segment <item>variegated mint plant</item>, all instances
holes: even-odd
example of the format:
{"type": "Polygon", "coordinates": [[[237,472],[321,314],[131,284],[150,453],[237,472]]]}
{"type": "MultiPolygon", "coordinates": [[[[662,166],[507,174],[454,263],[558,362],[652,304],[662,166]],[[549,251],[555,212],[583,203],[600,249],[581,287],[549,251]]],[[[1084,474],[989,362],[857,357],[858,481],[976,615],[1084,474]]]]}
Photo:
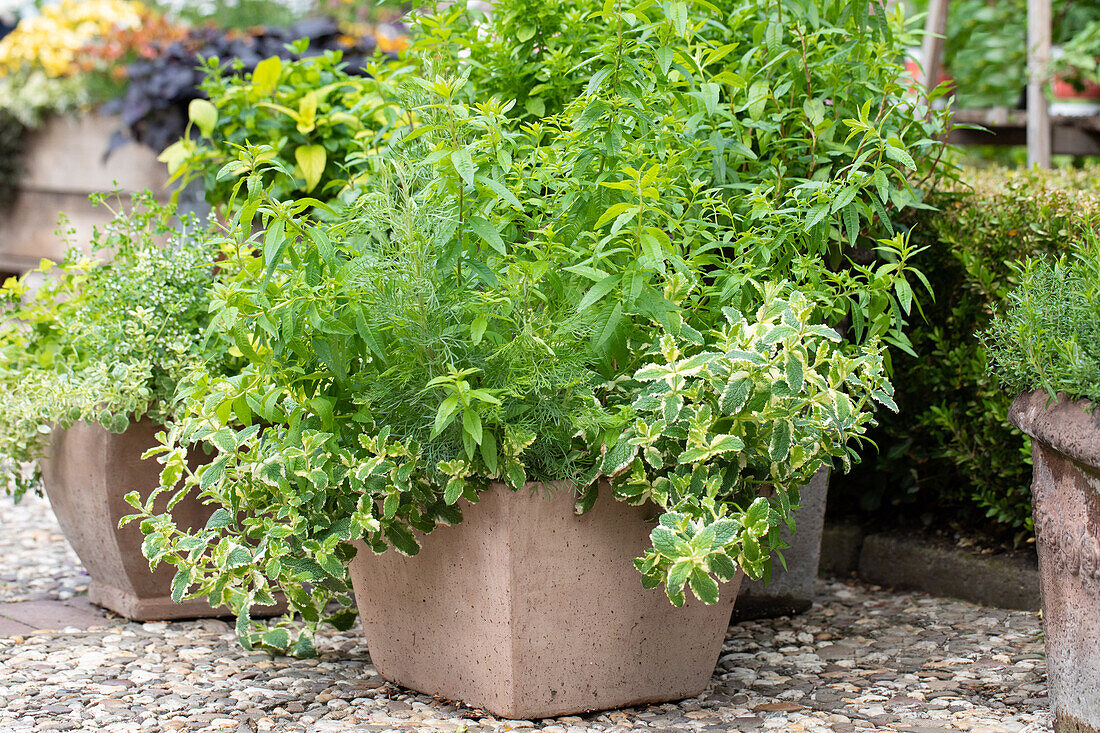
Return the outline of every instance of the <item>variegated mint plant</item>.
{"type": "Polygon", "coordinates": [[[653,547],[635,563],[649,588],[664,583],[671,602],[683,605],[687,586],[703,603],[718,601],[718,582],[731,580],[739,567],[752,579],[769,573],[771,551],[780,549],[779,528],[789,517],[790,507],[798,502],[798,489],[822,466],[839,459],[847,469],[856,443],[872,423],[876,403],[896,410],[878,346],[867,346],[855,353],[837,348],[840,338],[831,328],[811,322],[814,305],[797,290],[781,298],[784,285],[765,288],[765,303],[750,324],[741,313],[724,307],[725,322],[702,339],[691,328],[680,331],[691,338],[662,335],[652,361],[633,375],[640,386],[628,427],[605,455],[603,466],[617,498],[637,505],[649,500],[665,510],[651,536],[653,547]]]}

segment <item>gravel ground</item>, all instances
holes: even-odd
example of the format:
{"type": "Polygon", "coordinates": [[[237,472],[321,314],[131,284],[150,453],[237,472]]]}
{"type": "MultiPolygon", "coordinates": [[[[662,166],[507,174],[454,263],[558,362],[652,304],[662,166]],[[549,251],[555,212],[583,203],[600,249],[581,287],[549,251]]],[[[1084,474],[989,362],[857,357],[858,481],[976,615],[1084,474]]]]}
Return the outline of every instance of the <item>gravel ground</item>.
{"type": "Polygon", "coordinates": [[[47,600],[67,600],[78,594],[87,592],[88,578],[75,554],[65,540],[46,499],[28,493],[17,506],[0,491],[0,559],[0,603],[47,600]]]}
{"type": "MultiPolygon", "coordinates": [[[[503,731],[527,728],[554,733],[644,730],[723,732],[732,730],[937,732],[952,731],[1034,733],[1050,730],[1040,625],[1036,614],[993,609],[911,593],[893,593],[851,582],[828,581],[820,584],[818,603],[804,616],[732,625],[710,689],[701,697],[679,703],[543,721],[509,721],[394,687],[378,677],[356,632],[327,632],[319,639],[320,659],[296,660],[245,653],[235,642],[229,625],[221,621],[139,624],[105,620],[103,627],[0,638],[0,732],[63,730],[94,731],[395,731],[503,731]]],[[[0,502],[0,600],[60,599],[85,587],[86,578],[65,544],[45,502],[32,500],[16,509],[0,502]]]]}

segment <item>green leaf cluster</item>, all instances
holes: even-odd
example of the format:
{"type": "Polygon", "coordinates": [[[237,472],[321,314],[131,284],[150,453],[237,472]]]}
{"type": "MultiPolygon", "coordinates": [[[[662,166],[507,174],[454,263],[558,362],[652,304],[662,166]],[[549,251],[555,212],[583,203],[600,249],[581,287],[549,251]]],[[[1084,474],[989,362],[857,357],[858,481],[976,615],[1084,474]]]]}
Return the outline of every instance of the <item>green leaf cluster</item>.
{"type": "Polygon", "coordinates": [[[190,105],[188,132],[159,155],[181,186],[200,178],[208,201],[215,206],[229,205],[233,188],[249,165],[242,157],[243,145],[258,146],[271,162],[263,184],[279,199],[307,196],[330,200],[353,198],[358,182],[345,165],[349,154],[377,145],[404,110],[393,102],[391,87],[366,77],[348,74],[338,52],[330,51],[285,64],[277,55],[264,60],[248,75],[224,67],[215,57],[205,62],[206,77],[200,87],[209,99],[194,100],[190,105]]]}
{"type": "Polygon", "coordinates": [[[94,231],[88,252],[74,247],[60,264],[45,260],[39,268],[19,278],[9,278],[0,290],[0,448],[8,489],[18,496],[37,485],[36,460],[43,455],[51,430],[81,421],[95,422],[117,433],[145,414],[161,422],[171,413],[176,386],[197,363],[215,370],[226,358],[207,352],[204,331],[208,321],[208,302],[212,278],[212,252],[195,220],[177,221],[174,208],[157,203],[150,194],[140,194],[124,206],[119,202],[116,217],[106,226],[94,231]]]}
{"type": "Polygon", "coordinates": [[[798,491],[822,465],[831,465],[835,457],[847,468],[856,455],[852,445],[873,422],[876,403],[896,410],[880,351],[867,349],[857,356],[846,355],[837,347],[840,337],[833,329],[812,322],[814,306],[796,290],[785,297],[786,283],[766,288],[753,322],[727,307],[721,327],[704,336],[689,330],[662,336],[654,360],[633,374],[638,384],[624,431],[604,457],[603,468],[618,499],[635,504],[650,502],[662,508],[661,526],[653,531],[653,549],[636,563],[648,587],[663,583],[674,605],[683,604],[685,582],[699,599],[709,604],[717,601],[717,580],[730,581],[736,567],[755,580],[770,571],[770,552],[780,547],[779,528],[799,499],[798,491]]]}
{"type": "Polygon", "coordinates": [[[1051,71],[1072,84],[1079,90],[1084,90],[1088,84],[1095,85],[1100,84],[1100,20],[1100,11],[1095,11],[1094,19],[1062,45],[1062,54],[1052,63],[1051,71]]]}
{"type": "Polygon", "coordinates": [[[1030,258],[1019,264],[1018,283],[1008,294],[1005,305],[982,336],[990,357],[990,371],[1012,395],[1031,390],[1045,390],[1053,400],[1060,396],[1071,399],[1100,400],[1100,236],[1097,232],[1098,218],[1087,224],[1085,238],[1059,258],[1030,258]]]}
{"type": "MultiPolygon", "coordinates": [[[[1013,108],[1021,107],[1021,96],[1027,81],[1027,0],[1002,0],[990,3],[985,0],[952,0],[948,14],[943,53],[943,65],[957,109],[975,109],[999,106],[1013,108]]],[[[1067,51],[1066,60],[1056,59],[1052,67],[1060,76],[1073,78],[1073,59],[1085,60],[1081,54],[1070,51],[1074,46],[1088,48],[1086,29],[1090,23],[1100,20],[1100,8],[1096,4],[1077,0],[1052,0],[1052,41],[1067,51]]],[[[928,8],[928,0],[909,0],[914,10],[923,14],[928,8]]],[[[1095,56],[1097,47],[1093,39],[1091,56],[1095,56]]],[[[1094,62],[1089,57],[1086,68],[1094,67],[1094,62]]]]}
{"type": "MultiPolygon", "coordinates": [[[[575,434],[607,421],[593,393],[598,379],[585,365],[587,332],[583,322],[520,265],[492,272],[497,287],[486,291],[477,271],[438,268],[439,238],[453,236],[452,212],[374,198],[363,201],[354,233],[296,218],[270,225],[261,250],[243,247],[229,260],[236,269],[214,288],[212,325],[249,363],[239,374],[197,377],[181,395],[192,412],[172,427],[161,451],[163,489],[170,491],[182,475],[185,491],[196,490],[208,501],[229,508],[223,519],[191,532],[174,526],[169,515],[153,516],[153,496],[140,503],[150,558],[177,564],[181,585],[240,610],[272,598],[273,580],[309,624],[329,619],[324,609],[332,599],[351,604],[346,574],[352,540],[363,539],[375,552],[391,547],[415,555],[421,534],[461,520],[458,499],[477,500],[477,490],[496,480],[518,489],[529,480],[566,479],[575,482],[593,463],[575,434]],[[204,442],[216,451],[212,462],[191,472],[186,463],[187,446],[204,442]]],[[[272,647],[274,637],[259,629],[253,642],[272,647]]],[[[273,202],[258,214],[275,217],[278,203],[273,202]]]]}

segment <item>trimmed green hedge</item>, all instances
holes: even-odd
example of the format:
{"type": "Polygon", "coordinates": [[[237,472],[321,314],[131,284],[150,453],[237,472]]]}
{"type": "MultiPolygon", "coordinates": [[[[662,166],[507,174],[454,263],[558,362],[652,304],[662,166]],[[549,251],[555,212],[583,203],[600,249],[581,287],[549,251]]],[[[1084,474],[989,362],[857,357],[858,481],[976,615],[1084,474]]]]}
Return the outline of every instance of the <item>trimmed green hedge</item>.
{"type": "Polygon", "coordinates": [[[995,169],[966,172],[963,185],[937,193],[930,202],[938,208],[911,222],[914,240],[927,247],[918,266],[930,279],[936,299],[924,307],[925,322],[916,322],[910,335],[918,358],[896,355],[893,367],[900,414],[883,416],[875,438],[880,451],[867,447],[863,464],[848,484],[833,496],[841,503],[857,502],[863,511],[921,513],[954,516],[962,521],[1015,530],[1019,541],[1031,533],[1030,448],[1025,437],[1007,423],[1006,414],[1012,398],[987,372],[987,356],[976,334],[988,326],[994,309],[999,309],[1015,280],[1012,262],[1032,254],[1065,252],[1082,239],[1090,215],[1100,212],[1100,167],[1048,172],[995,169]]]}

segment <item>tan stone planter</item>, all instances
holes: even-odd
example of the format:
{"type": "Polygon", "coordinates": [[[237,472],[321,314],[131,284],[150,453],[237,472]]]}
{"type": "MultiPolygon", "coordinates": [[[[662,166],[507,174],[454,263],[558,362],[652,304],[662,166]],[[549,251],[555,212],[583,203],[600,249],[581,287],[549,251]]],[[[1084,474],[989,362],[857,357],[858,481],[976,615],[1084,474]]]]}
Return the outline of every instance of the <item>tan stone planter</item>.
{"type": "Polygon", "coordinates": [[[91,114],[80,117],[53,117],[40,128],[27,133],[23,161],[25,169],[13,207],[0,213],[0,272],[22,272],[37,267],[42,258],[59,260],[70,245],[56,234],[59,213],[64,212],[73,231],[72,243],[87,247],[93,227],[105,225],[113,217],[106,208],[92,206],[88,199],[89,194],[119,189],[126,193],[149,189],[162,194],[168,177],[167,168],[156,160],[156,152],[131,142],[117,149],[105,160],[104,155],[112,134],[120,127],[117,118],[91,114]]]}
{"type": "Polygon", "coordinates": [[[1061,399],[1048,407],[1045,392],[1032,392],[1016,398],[1008,416],[1015,425],[1033,438],[1033,485],[1034,522],[1038,549],[1049,696],[1056,720],[1054,729],[1059,733],[1100,733],[1100,412],[1088,413],[1084,408],[1090,403],[1061,399]]]}
{"type": "Polygon", "coordinates": [[[569,488],[511,491],[499,486],[484,492],[478,505],[463,505],[464,522],[424,536],[420,554],[410,558],[391,551],[378,556],[362,545],[350,568],[369,653],[378,674],[402,686],[452,699],[513,719],[540,718],[692,697],[706,690],[720,652],[741,578],[721,587],[721,602],[709,607],[690,599],[684,608],[672,608],[662,589],[645,590],[631,560],[647,549],[654,511],[617,502],[605,491],[590,513],[578,518],[572,514],[573,496],[569,488]]]}
{"type": "MultiPolygon", "coordinates": [[[[89,600],[129,619],[140,621],[232,615],[226,608],[214,609],[204,600],[189,600],[177,605],[172,601],[170,588],[175,569],[164,564],[152,573],[141,549],[143,537],[136,522],[119,529],[118,520],[135,512],[122,498],[133,490],[146,497],[159,482],[160,465],[154,460],[142,461],[140,455],[157,444],[154,435],[160,428],[147,419],[131,426],[124,434],[113,434],[99,426],[79,423],[67,430],[54,430],[48,457],[41,462],[44,486],[63,532],[90,576],[89,600]]],[[[202,527],[214,509],[203,505],[190,496],[174,508],[173,516],[181,526],[202,527]]]]}

